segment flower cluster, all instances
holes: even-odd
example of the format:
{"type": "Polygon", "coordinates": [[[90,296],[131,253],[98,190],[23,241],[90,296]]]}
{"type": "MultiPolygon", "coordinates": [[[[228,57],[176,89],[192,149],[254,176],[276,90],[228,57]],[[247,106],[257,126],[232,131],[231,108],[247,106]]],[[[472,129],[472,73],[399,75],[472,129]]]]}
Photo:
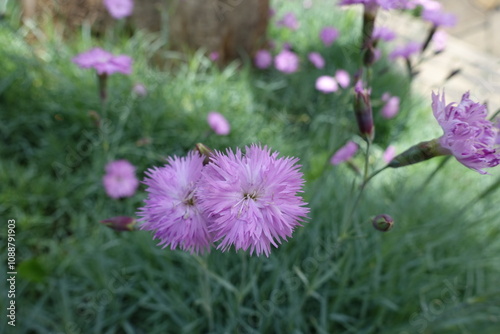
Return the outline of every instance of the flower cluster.
{"type": "Polygon", "coordinates": [[[178,247],[193,253],[202,253],[208,251],[213,243],[218,243],[217,248],[225,251],[234,245],[235,249],[250,250],[250,254],[270,256],[271,245],[276,246],[291,236],[295,227],[300,226],[308,211],[300,195],[304,181],[296,158],[279,158],[277,152],[272,152],[264,146],[253,145],[245,148],[245,155],[238,149],[234,152],[228,148],[225,154],[217,151],[211,154],[209,163],[204,166],[203,157],[193,152],[182,158],[176,157],[168,158],[168,164],[163,167],[150,169],[144,182],[149,187],[145,190],[150,193],[143,206],[138,213],[142,222],[141,229],[155,231],[154,238],[160,240],[160,245],[174,249],[178,247]]]}

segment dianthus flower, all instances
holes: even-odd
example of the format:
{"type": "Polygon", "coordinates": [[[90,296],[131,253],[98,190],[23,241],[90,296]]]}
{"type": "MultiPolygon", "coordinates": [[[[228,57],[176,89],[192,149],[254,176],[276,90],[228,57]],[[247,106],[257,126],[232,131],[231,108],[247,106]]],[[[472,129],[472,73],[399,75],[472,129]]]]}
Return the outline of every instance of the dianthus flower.
{"type": "Polygon", "coordinates": [[[110,75],[117,72],[128,75],[131,74],[132,58],[125,55],[120,55],[116,56],[100,48],[94,48],[78,55],[71,60],[81,68],[94,68],[97,72],[98,75],[110,75]]]}
{"type": "Polygon", "coordinates": [[[308,54],[308,58],[311,63],[317,68],[320,69],[324,68],[325,64],[325,61],[321,54],[317,52],[312,52],[308,54]]]}
{"type": "Polygon", "coordinates": [[[326,94],[328,93],[332,93],[338,90],[338,84],[334,77],[325,75],[317,78],[315,85],[315,88],[321,92],[326,94]]]}
{"type": "Polygon", "coordinates": [[[298,56],[294,52],[284,49],[275,57],[274,62],[275,68],[280,71],[288,74],[296,72],[298,70],[300,61],[298,56]]]}
{"type": "Polygon", "coordinates": [[[282,19],[277,22],[278,27],[279,26],[283,26],[291,30],[296,30],[299,28],[300,24],[297,19],[294,13],[289,12],[285,14],[282,19]]]}
{"type": "Polygon", "coordinates": [[[207,215],[209,223],[208,227],[213,236],[215,242],[221,241],[217,247],[225,251],[234,245],[235,249],[250,250],[250,254],[254,253],[269,256],[272,244],[275,248],[284,240],[292,236],[295,226],[300,226],[308,211],[300,195],[304,183],[297,158],[278,158],[278,152],[273,153],[265,146],[253,145],[245,148],[245,155],[238,149],[234,152],[229,148],[225,154],[215,151],[211,158],[211,162],[204,167],[199,183],[198,193],[200,206],[207,215]]]}
{"type": "Polygon", "coordinates": [[[341,0],[339,4],[340,5],[345,5],[362,4],[368,9],[375,9],[379,7],[383,8],[384,9],[401,9],[406,7],[406,4],[407,0],[341,0]]]}
{"type": "Polygon", "coordinates": [[[337,165],[343,162],[350,160],[356,153],[358,149],[358,145],[354,142],[352,141],[348,141],[347,143],[336,151],[330,160],[331,165],[337,165]]]}
{"type": "Polygon", "coordinates": [[[271,66],[273,58],[270,52],[271,51],[269,51],[265,49],[262,49],[257,51],[254,57],[254,63],[257,68],[261,69],[265,69],[271,66]]]}
{"type": "Polygon", "coordinates": [[[326,47],[330,46],[339,36],[339,32],[336,28],[332,27],[324,27],[320,32],[319,36],[321,40],[326,47]]]}
{"type": "Polygon", "coordinates": [[[131,15],[133,11],[134,5],[133,1],[131,0],[104,0],[104,4],[109,13],[112,17],[116,19],[120,19],[131,15]]]}
{"type": "Polygon", "coordinates": [[[149,194],[144,207],[136,214],[142,218],[138,221],[142,222],[140,229],[154,231],[154,239],[160,239],[159,245],[173,249],[179,248],[194,253],[203,253],[210,249],[211,239],[207,229],[207,222],[206,217],[200,209],[197,194],[197,183],[201,175],[204,158],[197,153],[191,152],[185,157],[171,157],[167,158],[168,165],[159,168],[155,167],[146,172],[147,178],[142,182],[148,186],[146,190],[149,194]]]}
{"type": "Polygon", "coordinates": [[[103,178],[103,183],[106,193],[112,198],[118,199],[119,198],[133,196],[137,189],[139,182],[135,174],[135,168],[128,160],[117,160],[109,163],[105,166],[106,173],[103,178]]]}
{"type": "Polygon", "coordinates": [[[491,121],[486,119],[488,113],[485,105],[474,102],[469,98],[469,92],[463,94],[461,101],[456,106],[452,103],[446,105],[443,91],[442,95],[432,93],[432,107],[434,115],[444,132],[443,136],[439,138],[439,143],[442,148],[448,151],[462,164],[482,174],[488,174],[481,168],[493,167],[500,164],[500,151],[496,142],[498,133],[498,130],[491,121]]]}
{"type": "Polygon", "coordinates": [[[230,132],[230,125],[229,123],[224,116],[220,113],[215,111],[210,111],[212,112],[209,112],[207,117],[207,121],[211,129],[218,135],[228,135],[230,132]]]}
{"type": "Polygon", "coordinates": [[[395,48],[389,55],[389,59],[392,60],[396,59],[399,57],[403,58],[408,59],[414,54],[420,52],[422,49],[422,44],[418,42],[412,41],[410,41],[410,42],[403,46],[395,48]]]}
{"type": "Polygon", "coordinates": [[[374,28],[372,39],[377,40],[382,40],[388,42],[394,40],[396,37],[396,33],[392,30],[386,27],[382,27],[378,26],[374,28]]]}

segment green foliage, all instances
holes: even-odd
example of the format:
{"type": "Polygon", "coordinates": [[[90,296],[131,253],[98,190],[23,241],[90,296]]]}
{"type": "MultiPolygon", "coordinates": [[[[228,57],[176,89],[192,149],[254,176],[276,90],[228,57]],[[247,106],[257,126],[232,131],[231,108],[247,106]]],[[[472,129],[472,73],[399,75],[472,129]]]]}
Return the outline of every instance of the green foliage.
{"type": "MultiPolygon", "coordinates": [[[[354,74],[359,60],[356,51],[360,23],[358,12],[337,10],[323,2],[300,14],[301,29],[295,33],[273,27],[269,34],[279,42],[290,41],[303,59],[301,71],[287,76],[274,70],[258,71],[245,62],[218,69],[200,51],[173,70],[163,70],[151,65],[153,49],[162,54],[161,38],[138,32],[129,39],[120,38],[113,51],[132,55],[135,60],[133,76],[112,75],[104,127],[97,128],[88,111],[100,111],[95,73],[77,68],[69,59],[77,53],[102,42],[87,36],[65,44],[54,35],[33,46],[23,41],[19,30],[4,22],[0,29],[0,138],[1,173],[0,214],[3,219],[15,219],[18,269],[16,299],[18,309],[16,329],[21,333],[474,333],[496,333],[500,319],[498,204],[489,196],[477,203],[473,200],[500,176],[481,176],[451,160],[427,183],[427,179],[440,163],[440,159],[398,170],[386,170],[371,182],[351,220],[347,220],[355,197],[354,174],[346,165],[333,167],[327,162],[333,152],[351,138],[360,143],[352,114],[350,89],[328,96],[313,89],[316,77],[343,68],[354,74]],[[118,233],[107,229],[97,222],[116,215],[134,215],[145,196],[143,188],[134,197],[116,202],[106,196],[101,184],[105,162],[123,157],[137,166],[139,175],[152,166],[161,165],[169,154],[183,155],[199,141],[219,150],[258,142],[300,158],[307,181],[305,196],[311,207],[310,219],[290,240],[274,250],[269,258],[250,257],[246,252],[213,252],[203,257],[157,247],[146,232],[118,233]],[[228,137],[212,135],[205,119],[210,109],[224,113],[233,129],[228,137]],[[343,36],[328,50],[315,37],[325,24],[339,27],[343,36]],[[370,217],[384,212],[392,215],[396,227],[383,234],[371,228],[370,217]],[[323,72],[304,61],[307,52],[321,50],[328,64],[323,72]],[[142,98],[130,93],[135,81],[145,84],[149,94],[142,98]],[[353,227],[345,233],[345,223],[353,227]]],[[[430,115],[429,100],[409,95],[409,84],[401,70],[383,61],[375,68],[374,99],[389,91],[404,98],[400,115],[389,122],[376,116],[377,132],[371,165],[381,167],[381,152],[391,142],[400,150],[440,132],[430,115]]],[[[277,13],[278,17],[288,10],[301,11],[295,3],[285,3],[277,13]]],[[[12,329],[2,321],[0,333],[12,329]]],[[[3,270],[0,281],[6,283],[3,270]]]]}

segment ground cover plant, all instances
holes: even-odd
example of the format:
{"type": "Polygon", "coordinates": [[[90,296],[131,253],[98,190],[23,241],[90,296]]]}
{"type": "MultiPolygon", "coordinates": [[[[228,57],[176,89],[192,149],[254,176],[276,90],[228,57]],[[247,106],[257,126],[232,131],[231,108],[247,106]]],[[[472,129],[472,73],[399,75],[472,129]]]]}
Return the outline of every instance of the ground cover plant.
{"type": "MultiPolygon", "coordinates": [[[[15,219],[16,253],[15,327],[2,320],[1,333],[326,333],[496,333],[500,327],[499,208],[496,199],[500,174],[495,167],[496,151],[485,150],[473,161],[464,158],[464,145],[453,146],[456,141],[423,145],[398,158],[388,147],[400,154],[414,145],[453,132],[445,115],[453,112],[440,103],[443,92],[421,96],[412,91],[413,59],[408,52],[420,52],[422,45],[398,50],[383,38],[362,40],[369,28],[369,5],[363,21],[363,8],[338,6],[333,2],[276,1],[268,35],[275,45],[249,58],[219,68],[214,61],[217,57],[204,49],[188,56],[169,52],[162,34],[134,31],[131,36],[118,26],[113,33],[97,39],[85,26],[75,39],[63,40],[46,21],[43,27],[18,25],[19,5],[8,1],[7,15],[0,24],[0,74],[1,194],[0,209],[2,220],[15,219]],[[213,223],[220,238],[199,245],[160,230],[166,219],[148,211],[148,188],[162,183],[154,181],[153,167],[174,166],[201,151],[213,150],[221,161],[231,160],[236,171],[241,163],[225,150],[251,152],[254,144],[279,153],[276,159],[297,158],[304,182],[300,193],[294,178],[293,194],[307,204],[290,221],[291,231],[262,242],[226,237],[228,228],[222,220],[213,223]],[[108,61],[104,67],[78,56],[91,50],[108,61]],[[158,55],[177,64],[174,68],[156,65],[158,55]],[[404,167],[399,166],[443,153],[447,155],[404,167]],[[141,216],[153,232],[138,230],[141,216]],[[466,166],[489,172],[486,176],[466,166]]],[[[470,95],[453,105],[480,118],[472,125],[484,130],[474,143],[490,144],[495,123],[488,123],[472,87],[470,95]]],[[[204,179],[202,195],[210,192],[217,179],[213,174],[220,161],[204,179]]],[[[202,199],[202,212],[218,206],[217,195],[202,199]]],[[[7,269],[0,272],[1,291],[8,291],[7,269]]],[[[1,232],[3,246],[7,239],[7,226],[1,232]]],[[[7,305],[2,298],[1,308],[5,319],[7,305]]],[[[2,259],[7,259],[7,247],[2,246],[2,259]]],[[[277,162],[263,163],[272,170],[277,162]]],[[[411,13],[420,15],[420,6],[411,13]]]]}

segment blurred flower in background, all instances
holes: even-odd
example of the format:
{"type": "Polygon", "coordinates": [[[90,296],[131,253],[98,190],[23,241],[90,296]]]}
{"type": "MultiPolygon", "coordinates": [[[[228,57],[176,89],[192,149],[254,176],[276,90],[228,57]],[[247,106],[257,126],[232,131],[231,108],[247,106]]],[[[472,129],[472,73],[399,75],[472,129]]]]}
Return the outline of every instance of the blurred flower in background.
{"type": "Polygon", "coordinates": [[[147,90],[144,84],[140,83],[135,83],[132,89],[132,92],[136,95],[140,97],[144,97],[147,96],[147,90]]]}
{"type": "Polygon", "coordinates": [[[93,49],[77,55],[72,60],[75,64],[84,69],[93,68],[97,71],[97,74],[101,75],[105,74],[110,75],[114,73],[120,73],[128,75],[131,74],[133,61],[132,58],[126,55],[120,55],[116,56],[100,48],[93,48],[93,49]]]}
{"type": "Polygon", "coordinates": [[[337,165],[341,163],[349,160],[356,154],[358,149],[358,145],[354,142],[352,141],[348,141],[347,143],[336,151],[330,160],[331,165],[337,165]]]}
{"type": "Polygon", "coordinates": [[[288,74],[296,72],[298,70],[300,61],[299,57],[293,52],[287,49],[284,49],[275,57],[274,62],[275,68],[280,71],[288,74]]]}
{"type": "Polygon", "coordinates": [[[332,27],[325,27],[320,31],[319,36],[324,45],[327,47],[333,44],[333,43],[339,36],[339,32],[336,28],[332,27]]]}
{"type": "Polygon", "coordinates": [[[308,58],[311,63],[317,68],[320,69],[324,68],[325,64],[324,58],[317,52],[312,52],[308,54],[308,58]]]}
{"type": "Polygon", "coordinates": [[[396,96],[391,96],[389,93],[385,92],[382,97],[381,100],[385,102],[385,105],[382,107],[381,112],[382,117],[386,118],[387,119],[392,119],[398,114],[400,106],[400,98],[396,96]]]}
{"type": "Polygon", "coordinates": [[[273,58],[270,52],[271,51],[269,51],[265,49],[262,49],[257,51],[254,57],[254,63],[257,68],[261,69],[265,69],[269,68],[272,64],[273,58]]]}
{"type": "Polygon", "coordinates": [[[135,174],[136,167],[126,160],[118,160],[108,163],[105,167],[106,172],[103,178],[103,185],[108,196],[115,199],[133,196],[138,188],[139,182],[135,174]]]}
{"type": "Polygon", "coordinates": [[[229,123],[224,116],[220,113],[215,111],[210,111],[212,112],[209,112],[207,117],[207,121],[211,129],[218,135],[228,135],[230,132],[230,125],[229,123]]]}
{"type": "Polygon", "coordinates": [[[109,13],[112,17],[116,19],[120,19],[131,15],[133,11],[134,7],[134,3],[133,0],[104,0],[104,4],[109,13]]]}
{"type": "Polygon", "coordinates": [[[383,154],[383,158],[384,162],[388,164],[389,163],[392,161],[395,156],[396,151],[396,147],[392,145],[389,145],[386,149],[383,154]]]}
{"type": "Polygon", "coordinates": [[[336,71],[335,75],[335,79],[339,85],[343,88],[347,88],[350,84],[350,76],[348,72],[344,70],[340,69],[336,71]]]}
{"type": "Polygon", "coordinates": [[[417,53],[421,51],[422,47],[422,44],[418,42],[414,41],[411,41],[406,44],[402,46],[398,47],[397,47],[389,54],[389,58],[390,60],[394,60],[398,58],[402,58],[409,59],[412,55],[417,53]]]}
{"type": "Polygon", "coordinates": [[[296,30],[298,29],[300,25],[296,17],[292,12],[287,12],[283,17],[283,18],[278,21],[277,22],[277,26],[282,26],[287,28],[291,30],[296,30]]]}
{"type": "Polygon", "coordinates": [[[338,90],[338,85],[334,77],[328,76],[321,76],[317,78],[315,85],[316,89],[321,92],[327,94],[325,93],[330,93],[334,92],[338,90]]]}

